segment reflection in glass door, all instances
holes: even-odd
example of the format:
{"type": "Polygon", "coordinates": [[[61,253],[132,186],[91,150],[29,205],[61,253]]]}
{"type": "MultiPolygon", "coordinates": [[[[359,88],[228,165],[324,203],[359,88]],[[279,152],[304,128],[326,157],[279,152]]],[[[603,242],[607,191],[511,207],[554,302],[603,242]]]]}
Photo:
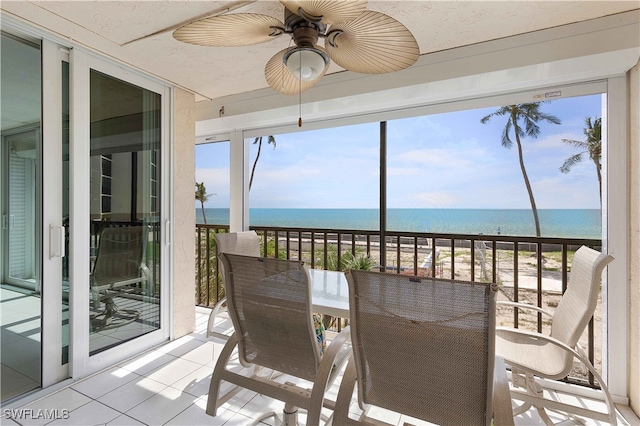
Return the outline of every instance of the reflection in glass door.
{"type": "Polygon", "coordinates": [[[1,83],[0,186],[1,223],[0,228],[0,322],[1,400],[5,401],[41,386],[41,320],[42,314],[39,254],[41,250],[40,226],[41,138],[41,54],[40,45],[3,33],[1,55],[1,83]]]}
{"type": "Polygon", "coordinates": [[[90,260],[91,266],[89,312],[90,330],[89,353],[93,355],[160,328],[160,155],[161,95],[91,69],[90,76],[90,174],[90,260]]]}
{"type": "Polygon", "coordinates": [[[6,211],[3,227],[7,234],[7,268],[5,282],[39,293],[39,287],[36,280],[36,210],[37,154],[40,145],[39,141],[40,129],[37,127],[32,130],[21,131],[4,137],[4,144],[6,160],[6,211]]]}

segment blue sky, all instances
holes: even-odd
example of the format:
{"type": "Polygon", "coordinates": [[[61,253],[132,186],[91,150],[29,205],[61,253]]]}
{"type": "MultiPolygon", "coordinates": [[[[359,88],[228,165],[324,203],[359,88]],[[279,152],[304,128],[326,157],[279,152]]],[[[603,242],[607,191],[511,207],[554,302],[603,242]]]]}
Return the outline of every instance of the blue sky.
{"type": "MultiPolygon", "coordinates": [[[[481,118],[497,109],[493,107],[388,121],[388,181],[387,188],[388,208],[531,208],[519,165],[515,142],[510,150],[501,146],[501,133],[507,117],[494,117],[486,124],[479,123],[481,118]]],[[[264,140],[250,195],[250,207],[269,208],[377,208],[379,195],[379,123],[367,124],[280,135],[276,135],[276,150],[264,140]]],[[[579,151],[561,142],[562,138],[584,140],[583,130],[585,117],[601,117],[601,95],[593,95],[557,100],[542,104],[540,109],[561,119],[561,125],[541,123],[541,135],[537,139],[523,138],[524,160],[538,208],[599,208],[598,184],[594,165],[587,156],[567,174],[560,173],[559,168],[566,158],[579,151]]],[[[229,207],[229,143],[196,146],[196,180],[204,183],[211,196],[205,207],[229,207]]],[[[250,159],[252,166],[258,146],[251,144],[250,159]]]]}

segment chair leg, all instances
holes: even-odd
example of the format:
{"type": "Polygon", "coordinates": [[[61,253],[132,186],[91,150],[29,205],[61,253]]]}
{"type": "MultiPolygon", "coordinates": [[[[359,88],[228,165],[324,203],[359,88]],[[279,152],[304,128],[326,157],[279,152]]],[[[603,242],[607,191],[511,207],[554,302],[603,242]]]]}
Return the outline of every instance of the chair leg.
{"type": "MultiPolygon", "coordinates": [[[[283,420],[282,422],[283,426],[298,426],[298,408],[286,402],[283,411],[283,420]]],[[[312,423],[307,422],[310,424],[312,423]]]]}
{"type": "MultiPolygon", "coordinates": [[[[532,373],[513,368],[512,371],[512,382],[514,386],[526,389],[527,393],[531,396],[537,399],[543,399],[543,391],[541,385],[535,381],[535,377],[532,373]]],[[[526,402],[525,402],[514,410],[514,416],[522,414],[528,411],[531,407],[535,407],[541,419],[546,426],[553,426],[554,424],[548,415],[544,407],[526,402]]]]}
{"type": "Polygon", "coordinates": [[[493,420],[492,424],[496,426],[514,426],[514,416],[512,407],[512,403],[506,371],[506,367],[504,361],[501,357],[497,356],[495,358],[492,402],[493,416],[493,420]]]}
{"type": "MultiPolygon", "coordinates": [[[[260,424],[264,420],[273,417],[274,419],[274,425],[279,426],[298,426],[298,407],[286,403],[283,409],[282,416],[280,416],[275,412],[268,412],[263,414],[258,418],[251,422],[248,426],[256,426],[260,424]]],[[[313,423],[307,422],[308,426],[313,423]]]]}
{"type": "Polygon", "coordinates": [[[226,303],[226,298],[222,298],[224,299],[219,300],[213,308],[211,312],[208,320],[207,331],[207,338],[214,336],[224,338],[228,338],[228,336],[218,333],[214,331],[215,319],[218,315],[220,313],[225,309],[226,303]]]}
{"type": "Polygon", "coordinates": [[[227,398],[221,398],[219,394],[221,381],[228,361],[234,349],[237,345],[237,338],[235,332],[229,339],[225,345],[216,364],[211,378],[207,403],[206,413],[211,416],[216,416],[217,410],[231,395],[232,391],[227,394],[227,398]]]}
{"type": "Polygon", "coordinates": [[[356,424],[353,420],[349,418],[349,409],[355,386],[357,375],[354,362],[351,355],[347,364],[338,393],[336,404],[333,415],[333,423],[337,426],[348,424],[356,424]]]}
{"type": "Polygon", "coordinates": [[[546,426],[554,426],[553,422],[548,415],[544,407],[538,406],[535,407],[540,417],[546,426]]]}

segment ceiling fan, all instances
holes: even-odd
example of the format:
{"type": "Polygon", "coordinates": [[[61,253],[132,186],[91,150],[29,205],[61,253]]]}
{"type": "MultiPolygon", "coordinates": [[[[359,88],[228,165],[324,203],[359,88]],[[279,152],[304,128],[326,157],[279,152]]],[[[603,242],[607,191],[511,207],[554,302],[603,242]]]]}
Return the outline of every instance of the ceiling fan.
{"type": "Polygon", "coordinates": [[[180,41],[203,46],[224,47],[246,46],[270,41],[284,34],[290,35],[295,45],[276,53],[266,64],[265,75],[268,84],[279,93],[290,95],[298,94],[314,86],[326,73],[331,60],[347,70],[367,74],[379,74],[397,71],[413,65],[419,56],[419,47],[411,32],[397,20],[383,13],[366,10],[367,0],[279,0],[284,6],[284,23],[269,15],[249,13],[239,13],[209,17],[184,25],[173,32],[173,37],[180,41]],[[324,48],[317,44],[319,38],[324,39],[324,48]]]}

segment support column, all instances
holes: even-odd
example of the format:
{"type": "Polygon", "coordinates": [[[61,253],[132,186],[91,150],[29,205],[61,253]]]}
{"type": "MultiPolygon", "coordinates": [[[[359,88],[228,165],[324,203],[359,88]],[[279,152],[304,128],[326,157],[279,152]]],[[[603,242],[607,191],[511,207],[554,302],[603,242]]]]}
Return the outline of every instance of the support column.
{"type": "Polygon", "coordinates": [[[194,196],[195,170],[195,96],[189,92],[176,88],[174,94],[174,140],[173,155],[174,173],[173,180],[174,218],[174,239],[172,243],[174,252],[174,265],[172,281],[173,285],[173,337],[177,338],[192,332],[195,328],[195,311],[194,300],[195,278],[195,219],[194,196]]]}
{"type": "Polygon", "coordinates": [[[629,316],[630,320],[629,329],[629,352],[628,356],[629,364],[628,384],[630,405],[636,414],[640,417],[640,62],[628,72],[629,102],[629,167],[630,173],[629,216],[630,220],[629,229],[629,316]]]}

